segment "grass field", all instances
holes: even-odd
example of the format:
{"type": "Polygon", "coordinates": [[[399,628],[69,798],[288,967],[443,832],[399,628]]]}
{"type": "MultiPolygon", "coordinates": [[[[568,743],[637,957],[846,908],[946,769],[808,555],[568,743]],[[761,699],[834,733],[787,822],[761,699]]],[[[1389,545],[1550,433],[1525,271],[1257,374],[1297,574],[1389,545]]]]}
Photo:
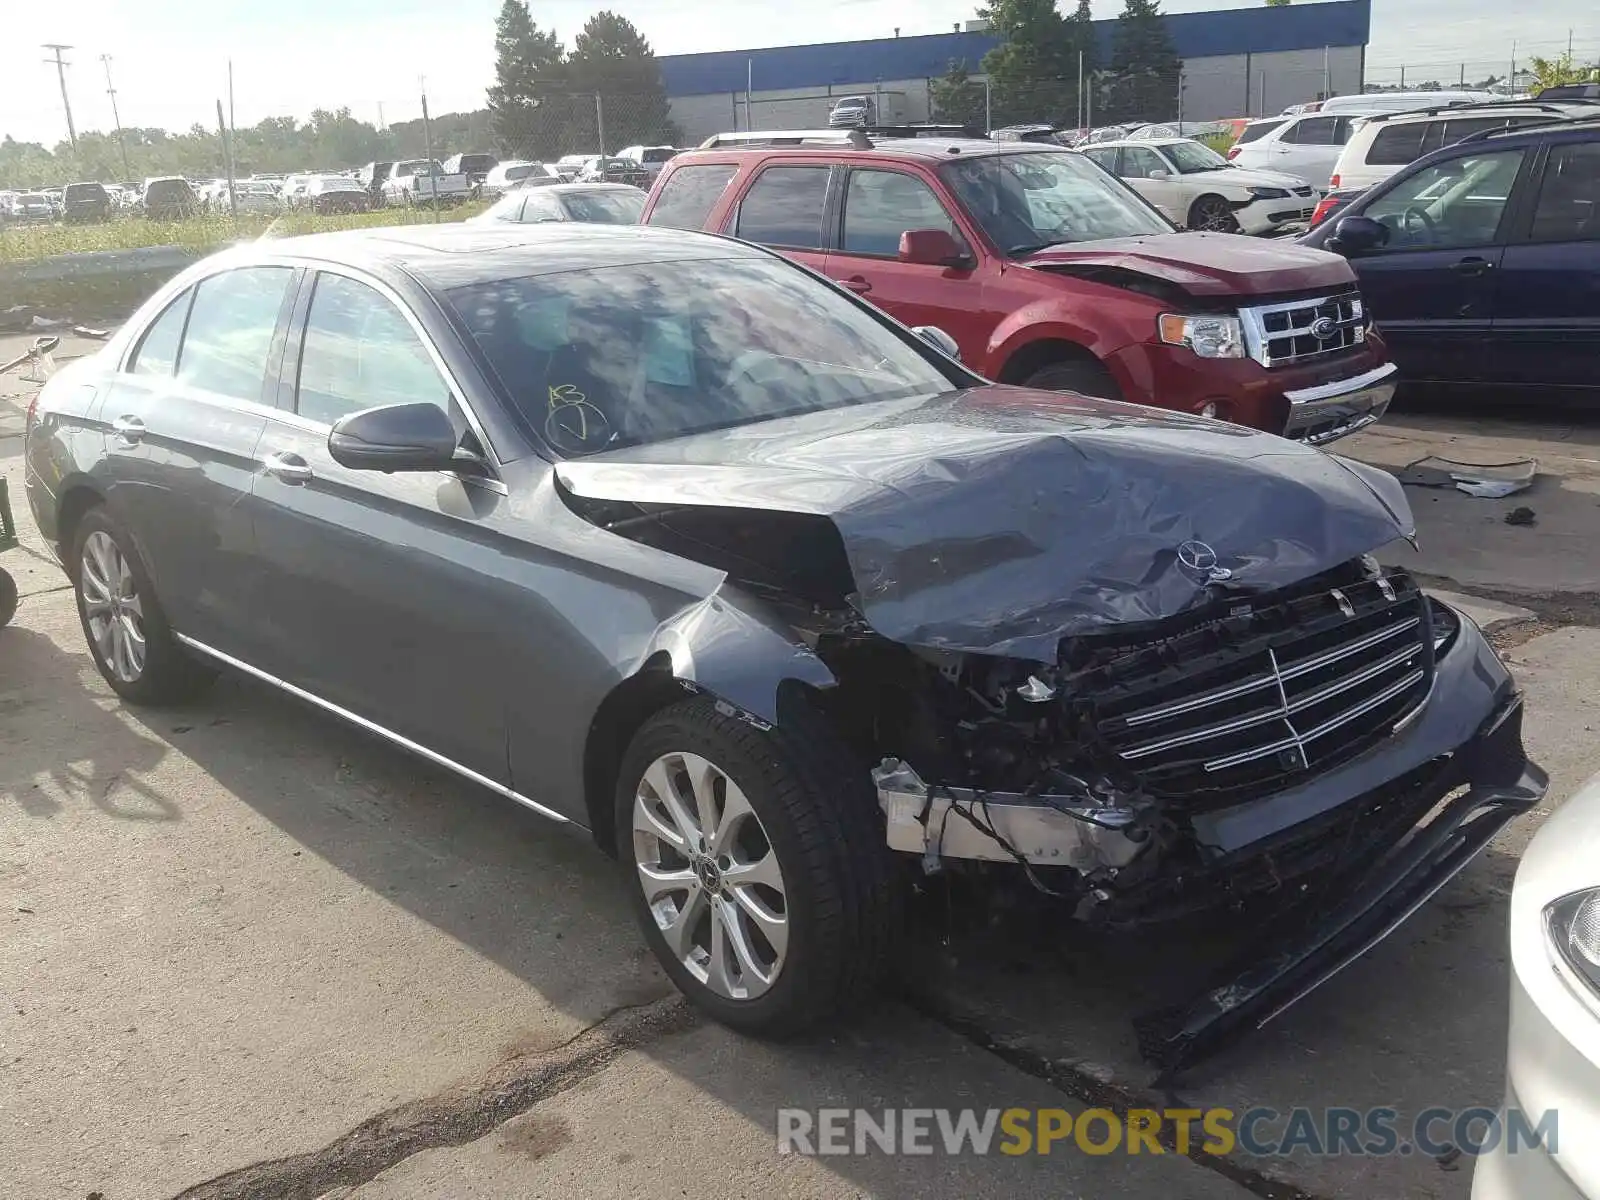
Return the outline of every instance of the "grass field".
{"type": "MultiPolygon", "coordinates": [[[[33,261],[59,254],[176,245],[203,252],[246,238],[261,236],[287,236],[352,228],[391,226],[434,221],[435,214],[427,208],[393,208],[358,214],[322,216],[307,212],[248,216],[205,215],[174,222],[155,222],[139,217],[119,217],[105,224],[68,226],[60,224],[0,227],[0,264],[33,261]]],[[[488,202],[475,202],[438,212],[440,222],[459,221],[487,209],[488,202]]]]}

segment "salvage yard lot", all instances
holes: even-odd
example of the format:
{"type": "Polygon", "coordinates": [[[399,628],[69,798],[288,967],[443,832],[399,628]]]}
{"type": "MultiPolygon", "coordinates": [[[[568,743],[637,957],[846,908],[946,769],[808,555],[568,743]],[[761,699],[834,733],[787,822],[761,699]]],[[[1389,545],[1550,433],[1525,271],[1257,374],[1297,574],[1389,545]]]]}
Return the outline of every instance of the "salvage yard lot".
{"type": "MultiPolygon", "coordinates": [[[[1233,1197],[1466,1197],[1471,1163],[1410,1156],[1212,1163],[1058,1150],[1049,1158],[779,1158],[772,1147],[777,1107],[1142,1106],[1153,1072],[1138,1063],[1126,1013],[1143,1007],[1152,956],[1135,945],[1073,942],[1041,920],[1015,919],[981,934],[928,919],[913,983],[854,1026],[788,1046],[748,1042],[689,1015],[642,945],[610,863],[575,836],[243,680],[227,678],[201,702],[181,711],[133,710],[115,700],[86,657],[71,598],[22,513],[26,549],[4,556],[26,599],[0,638],[0,1128],[0,1195],[39,1200],[197,1195],[410,1197],[605,1194],[1233,1197]]],[[[1505,902],[1517,855],[1543,813],[1522,819],[1397,935],[1235,1051],[1188,1074],[1154,1106],[1459,1108],[1500,1102],[1506,1001],[1505,902]]],[[[1518,422],[1429,411],[1399,414],[1340,448],[1390,468],[1435,453],[1487,463],[1536,456],[1542,474],[1530,492],[1501,501],[1412,488],[1422,547],[1390,556],[1446,588],[1526,603],[1537,619],[1495,631],[1529,697],[1528,749],[1550,771],[1552,808],[1600,767],[1600,538],[1600,423],[1555,415],[1518,422]],[[1506,525],[1504,514],[1523,504],[1537,513],[1534,526],[1506,525]]],[[[13,376],[0,383],[0,464],[20,500],[20,393],[13,376]]]]}

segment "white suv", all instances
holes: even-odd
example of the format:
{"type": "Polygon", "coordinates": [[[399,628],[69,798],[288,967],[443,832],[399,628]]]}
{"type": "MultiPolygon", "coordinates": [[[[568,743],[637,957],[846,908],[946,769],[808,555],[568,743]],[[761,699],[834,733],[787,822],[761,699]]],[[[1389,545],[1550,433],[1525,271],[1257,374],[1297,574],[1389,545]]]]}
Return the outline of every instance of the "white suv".
{"type": "Polygon", "coordinates": [[[1423,155],[1483,131],[1549,123],[1589,109],[1600,115],[1600,104],[1581,100],[1568,102],[1502,101],[1466,106],[1443,106],[1408,112],[1372,115],[1359,122],[1340,153],[1329,182],[1332,189],[1366,188],[1383,181],[1423,155]]]}
{"type": "Polygon", "coordinates": [[[1319,189],[1326,189],[1342,148],[1350,136],[1353,125],[1368,114],[1352,113],[1323,114],[1308,113],[1296,116],[1272,118],[1248,124],[1239,141],[1229,150],[1228,157],[1240,167],[1278,171],[1305,179],[1319,189]]]}

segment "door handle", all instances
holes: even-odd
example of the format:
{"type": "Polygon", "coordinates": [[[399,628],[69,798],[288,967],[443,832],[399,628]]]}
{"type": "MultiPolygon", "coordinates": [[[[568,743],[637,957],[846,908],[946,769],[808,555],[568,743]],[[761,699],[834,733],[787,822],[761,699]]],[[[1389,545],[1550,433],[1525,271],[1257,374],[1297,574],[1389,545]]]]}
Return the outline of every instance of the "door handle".
{"type": "Polygon", "coordinates": [[[292,452],[283,451],[269,455],[265,460],[265,471],[287,484],[300,485],[312,480],[314,473],[309,464],[300,456],[292,452]]]}
{"type": "Polygon", "coordinates": [[[136,416],[125,415],[115,419],[112,423],[112,429],[121,440],[129,444],[136,444],[142,441],[146,434],[147,430],[144,422],[136,416]]]}
{"type": "Polygon", "coordinates": [[[1489,273],[1494,269],[1494,264],[1486,259],[1475,257],[1469,257],[1461,260],[1452,267],[1453,272],[1465,277],[1480,277],[1489,273]]]}
{"type": "Polygon", "coordinates": [[[858,294],[866,293],[872,290],[872,284],[864,277],[859,275],[847,278],[841,281],[842,286],[858,294]]]}

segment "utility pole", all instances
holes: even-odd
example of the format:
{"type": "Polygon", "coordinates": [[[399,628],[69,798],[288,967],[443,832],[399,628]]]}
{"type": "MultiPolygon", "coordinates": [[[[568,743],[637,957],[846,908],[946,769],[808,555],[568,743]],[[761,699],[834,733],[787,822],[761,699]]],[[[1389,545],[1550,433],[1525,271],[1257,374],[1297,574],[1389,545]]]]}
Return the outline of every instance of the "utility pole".
{"type": "Polygon", "coordinates": [[[439,223],[439,209],[438,178],[434,168],[434,161],[431,138],[431,125],[425,87],[425,77],[419,77],[419,86],[425,143],[425,152],[428,164],[428,174],[433,190],[433,222],[439,223]]]}
{"type": "Polygon", "coordinates": [[[52,63],[56,66],[60,88],[69,134],[69,141],[74,153],[77,149],[75,131],[65,79],[65,67],[69,65],[62,57],[62,53],[74,48],[70,45],[46,43],[42,48],[53,52],[53,58],[42,60],[48,64],[52,63]]]}
{"type": "Polygon", "coordinates": [[[599,144],[599,152],[602,157],[601,176],[604,180],[604,159],[607,153],[605,148],[606,144],[602,93],[596,92],[594,96],[597,127],[597,137],[599,144]]]}
{"type": "Polygon", "coordinates": [[[113,85],[110,65],[112,57],[108,54],[102,54],[100,57],[104,67],[107,85],[107,93],[110,99],[120,152],[124,169],[124,179],[131,181],[132,175],[116,99],[116,90],[113,85]]]}
{"type": "Polygon", "coordinates": [[[386,127],[384,118],[383,103],[381,100],[377,102],[378,124],[378,129],[381,133],[386,127]]]}

